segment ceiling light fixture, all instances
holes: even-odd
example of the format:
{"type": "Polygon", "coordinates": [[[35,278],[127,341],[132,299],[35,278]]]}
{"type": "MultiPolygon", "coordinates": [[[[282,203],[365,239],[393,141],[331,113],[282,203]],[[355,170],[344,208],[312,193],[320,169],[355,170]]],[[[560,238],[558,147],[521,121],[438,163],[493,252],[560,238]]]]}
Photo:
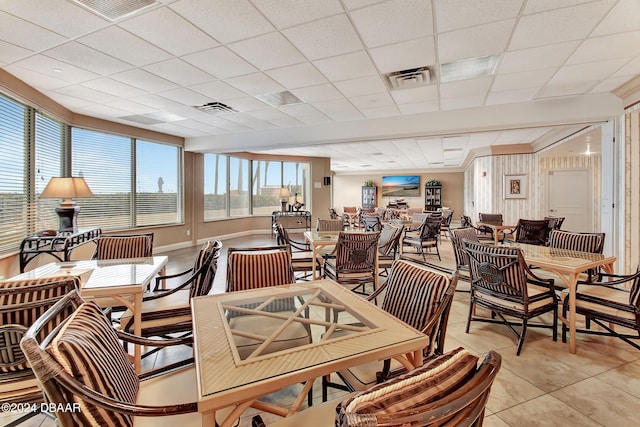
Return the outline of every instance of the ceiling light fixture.
{"type": "Polygon", "coordinates": [[[260,95],[254,96],[258,99],[272,106],[277,107],[302,103],[304,102],[289,91],[282,91],[282,92],[267,94],[260,95]]]}
{"type": "Polygon", "coordinates": [[[589,156],[594,153],[592,151],[591,153],[590,147],[590,143],[587,143],[587,148],[585,152],[584,153],[585,155],[589,156]]]}
{"type": "Polygon", "coordinates": [[[440,75],[440,79],[442,83],[488,76],[495,74],[497,67],[499,56],[497,55],[491,55],[482,57],[467,59],[444,64],[440,66],[441,71],[440,75]]]}

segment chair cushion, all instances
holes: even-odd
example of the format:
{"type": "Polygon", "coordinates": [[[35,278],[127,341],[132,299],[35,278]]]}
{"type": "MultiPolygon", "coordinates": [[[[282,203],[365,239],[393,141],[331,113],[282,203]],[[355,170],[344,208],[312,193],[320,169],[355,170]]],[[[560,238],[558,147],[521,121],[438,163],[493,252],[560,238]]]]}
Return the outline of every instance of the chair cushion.
{"type": "MultiPolygon", "coordinates": [[[[229,325],[231,329],[236,329],[240,331],[248,331],[252,334],[263,337],[268,337],[282,325],[283,320],[266,316],[256,315],[235,316],[229,320],[229,325]]],[[[308,331],[303,324],[296,322],[292,322],[275,338],[261,354],[271,353],[297,347],[311,343],[311,338],[308,331]]],[[[261,345],[263,341],[243,336],[234,335],[235,342],[240,358],[244,360],[256,350],[261,345]]]]}
{"type": "MultiPolygon", "coordinates": [[[[63,326],[50,345],[48,350],[68,374],[89,388],[103,394],[125,402],[134,403],[139,387],[139,379],[108,319],[96,304],[90,302],[82,304],[63,326]]],[[[72,415],[83,419],[78,420],[78,425],[103,426],[132,426],[133,416],[112,412],[91,404],[74,396],[73,400],[80,405],[80,411],[72,415]]]]}
{"type": "Polygon", "coordinates": [[[422,366],[407,373],[379,384],[342,402],[338,409],[336,421],[337,426],[348,426],[347,416],[353,420],[353,415],[372,414],[376,415],[407,414],[413,407],[435,401],[451,393],[467,381],[475,372],[478,358],[463,348],[459,348],[451,352],[433,359],[422,366]]]}
{"type": "MultiPolygon", "coordinates": [[[[191,322],[191,316],[188,290],[182,290],[163,297],[143,302],[142,309],[142,317],[141,330],[165,325],[186,323],[191,322]],[[144,315],[149,313],[154,313],[152,319],[144,315]],[[164,318],[161,314],[165,314],[164,318]]],[[[129,308],[120,316],[120,327],[125,328],[129,323],[134,314],[129,308]]],[[[133,333],[133,324],[126,330],[133,333]]]]}
{"type": "MultiPolygon", "coordinates": [[[[578,297],[576,300],[576,308],[579,313],[581,308],[591,311],[606,313],[611,316],[627,319],[634,322],[636,318],[633,312],[621,310],[591,301],[586,301],[579,298],[579,294],[606,301],[611,301],[621,305],[629,305],[629,293],[624,291],[614,289],[603,286],[591,285],[582,285],[578,287],[578,297]]],[[[563,300],[569,296],[569,291],[566,289],[561,292],[563,300]]]]}
{"type": "Polygon", "coordinates": [[[310,407],[292,415],[278,420],[274,422],[268,423],[269,427],[297,427],[310,426],[333,427],[335,422],[336,412],[336,406],[340,404],[345,399],[353,395],[353,392],[350,395],[344,396],[310,407]]]}
{"type": "MultiPolygon", "coordinates": [[[[553,295],[548,288],[541,286],[531,284],[527,284],[528,292],[528,296],[530,299],[534,299],[546,293],[549,296],[534,301],[530,301],[528,305],[529,311],[534,310],[540,307],[555,303],[555,300],[553,295]]],[[[487,301],[495,305],[503,306],[503,307],[520,311],[524,311],[524,305],[520,303],[512,301],[509,301],[486,294],[482,292],[476,292],[475,295],[478,299],[487,301]]]]}

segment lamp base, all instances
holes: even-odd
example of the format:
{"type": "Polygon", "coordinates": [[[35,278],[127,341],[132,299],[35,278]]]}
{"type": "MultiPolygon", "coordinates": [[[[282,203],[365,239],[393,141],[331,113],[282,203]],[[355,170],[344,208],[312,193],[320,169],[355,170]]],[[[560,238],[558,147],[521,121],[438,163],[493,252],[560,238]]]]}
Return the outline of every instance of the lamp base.
{"type": "Polygon", "coordinates": [[[282,212],[286,212],[287,210],[287,202],[286,200],[282,200],[281,203],[282,212]]]}
{"type": "Polygon", "coordinates": [[[77,223],[77,217],[80,210],[80,206],[64,207],[62,206],[55,209],[55,211],[59,218],[59,232],[74,232],[78,230],[77,223]]]}

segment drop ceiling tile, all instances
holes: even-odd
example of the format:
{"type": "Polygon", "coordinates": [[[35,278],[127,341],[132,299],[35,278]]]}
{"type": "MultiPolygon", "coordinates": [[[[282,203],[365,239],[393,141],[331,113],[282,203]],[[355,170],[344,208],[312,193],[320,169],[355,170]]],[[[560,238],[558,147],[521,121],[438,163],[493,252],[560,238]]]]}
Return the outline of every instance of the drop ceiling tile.
{"type": "MultiPolygon", "coordinates": [[[[27,69],[35,73],[41,74],[70,83],[76,83],[81,82],[99,77],[99,75],[92,72],[44,55],[35,55],[17,62],[7,68],[9,70],[27,69]],[[60,70],[60,72],[53,70],[60,70]]],[[[20,76],[19,72],[17,72],[16,76],[20,76]]]]}
{"type": "Polygon", "coordinates": [[[289,105],[281,107],[280,111],[290,116],[295,118],[299,118],[305,116],[314,116],[319,114],[318,110],[308,104],[298,104],[294,105],[289,105]]]}
{"type": "Polygon", "coordinates": [[[57,89],[54,92],[73,97],[87,100],[96,103],[105,104],[112,101],[116,101],[117,97],[107,93],[89,88],[85,87],[76,85],[77,86],[69,86],[57,89]]]}
{"type": "Polygon", "coordinates": [[[273,32],[227,45],[229,48],[241,57],[259,69],[266,70],[300,63],[306,60],[299,51],[283,36],[278,32],[273,32]]]}
{"type": "Polygon", "coordinates": [[[531,88],[538,88],[543,86],[554,74],[559,68],[546,68],[548,69],[535,70],[531,71],[507,74],[500,74],[495,77],[491,90],[497,92],[531,88]]]}
{"type": "Polygon", "coordinates": [[[433,21],[431,3],[420,0],[391,0],[360,9],[351,12],[351,17],[355,26],[362,37],[366,45],[371,48],[427,36],[433,34],[433,21]]]}
{"type": "Polygon", "coordinates": [[[537,92],[538,92],[539,88],[527,88],[529,89],[509,90],[510,91],[492,92],[487,97],[486,105],[493,105],[514,103],[530,101],[534,99],[537,92]]]}
{"type": "Polygon", "coordinates": [[[3,25],[0,25],[0,39],[11,44],[33,51],[40,51],[64,42],[66,40],[60,35],[33,24],[25,20],[17,18],[0,10],[0,21],[3,25]]]}
{"type": "Polygon", "coordinates": [[[263,108],[250,112],[251,116],[257,119],[265,121],[275,121],[287,119],[292,119],[292,117],[281,111],[277,109],[272,107],[264,108],[263,104],[263,108]]]}
{"type": "Polygon", "coordinates": [[[596,36],[632,31],[640,30],[640,3],[636,0],[621,0],[607,15],[598,25],[591,35],[596,36]]]}
{"type": "Polygon", "coordinates": [[[338,81],[351,79],[379,74],[365,51],[359,51],[348,54],[316,61],[314,61],[314,65],[331,81],[338,81]]]}
{"type": "Polygon", "coordinates": [[[188,86],[206,82],[212,80],[214,80],[212,76],[201,70],[179,59],[175,58],[169,60],[145,66],[142,68],[158,76],[182,86],[188,86]]]}
{"type": "Polygon", "coordinates": [[[79,42],[91,48],[133,65],[140,66],[169,59],[171,56],[167,52],[140,38],[118,27],[109,27],[99,31],[78,39],[79,42]]]}
{"type": "Polygon", "coordinates": [[[612,77],[604,80],[592,89],[589,93],[611,92],[629,80],[628,75],[623,77],[612,77]]]}
{"type": "Polygon", "coordinates": [[[0,40],[0,61],[7,63],[11,63],[25,58],[34,53],[32,51],[0,40]]]}
{"type": "Polygon", "coordinates": [[[17,67],[11,65],[7,65],[2,68],[14,75],[19,75],[21,80],[40,91],[45,92],[70,85],[69,82],[39,72],[17,67]]]}
{"type": "Polygon", "coordinates": [[[207,135],[204,132],[186,127],[181,126],[175,123],[161,123],[159,124],[148,125],[150,129],[162,132],[167,133],[178,136],[187,138],[188,137],[194,137],[203,136],[207,135]]]}
{"type": "Polygon", "coordinates": [[[432,66],[436,64],[435,46],[433,37],[425,37],[417,39],[376,48],[370,50],[371,56],[380,73],[386,73],[425,66],[432,66]]]}
{"type": "Polygon", "coordinates": [[[420,87],[401,89],[396,89],[391,91],[391,95],[398,104],[411,104],[428,101],[437,101],[438,97],[438,90],[436,85],[429,85],[420,87]]]}
{"type": "Polygon", "coordinates": [[[380,107],[372,108],[360,108],[361,113],[367,118],[372,119],[376,118],[389,117],[397,116],[400,113],[397,107],[393,105],[389,106],[380,107]]]}
{"type": "Polygon", "coordinates": [[[277,27],[281,29],[308,22],[343,12],[343,8],[338,0],[325,0],[321,1],[313,0],[253,0],[252,3],[277,27]]]}
{"type": "Polygon", "coordinates": [[[308,115],[301,116],[295,118],[305,125],[314,125],[330,123],[334,121],[328,117],[324,114],[316,110],[316,112],[312,114],[308,115]]]}
{"type": "Polygon", "coordinates": [[[331,118],[337,121],[343,121],[363,118],[362,114],[347,100],[335,100],[333,101],[328,101],[316,103],[314,106],[319,110],[331,118]]]}
{"type": "Polygon", "coordinates": [[[484,104],[484,97],[479,95],[472,96],[461,96],[453,98],[443,98],[441,101],[441,110],[445,111],[470,108],[479,107],[484,104]]]}
{"type": "Polygon", "coordinates": [[[323,101],[336,100],[340,100],[344,99],[343,95],[331,84],[320,85],[302,88],[292,90],[291,92],[303,101],[307,103],[313,103],[323,101]]]}
{"type": "Polygon", "coordinates": [[[351,97],[381,92],[387,89],[385,85],[379,76],[370,76],[337,82],[334,85],[347,97],[351,97]]]}
{"type": "MultiPolygon", "coordinates": [[[[569,6],[573,6],[591,2],[591,0],[528,0],[524,10],[524,14],[531,14],[548,11],[555,9],[565,8],[569,6]]],[[[606,0],[610,6],[618,0],[606,0]]]]}
{"type": "Polygon", "coordinates": [[[266,72],[266,74],[288,89],[292,89],[323,84],[327,82],[327,80],[311,63],[305,63],[274,69],[266,72]]]}
{"type": "Polygon", "coordinates": [[[142,115],[155,111],[153,107],[129,100],[119,99],[108,103],[107,105],[133,114],[142,115]]]}
{"type": "Polygon", "coordinates": [[[537,47],[514,51],[509,51],[504,54],[503,58],[498,70],[499,73],[513,73],[554,67],[558,67],[564,64],[569,57],[580,44],[576,40],[571,42],[559,43],[547,46],[537,47]]]}
{"type": "Polygon", "coordinates": [[[261,73],[250,74],[227,79],[226,82],[248,94],[253,95],[259,95],[279,92],[285,89],[269,77],[261,73]]]}
{"type": "Polygon", "coordinates": [[[514,50],[546,45],[585,38],[595,27],[609,6],[606,1],[584,4],[521,17],[513,35],[509,49],[514,50]],[[569,21],[572,25],[564,25],[569,21]]]}
{"type": "Polygon", "coordinates": [[[176,122],[172,122],[172,124],[183,127],[184,128],[193,129],[204,133],[204,135],[216,135],[218,134],[229,133],[216,127],[202,122],[197,120],[189,119],[181,120],[176,122]]]}
{"type": "Polygon", "coordinates": [[[630,61],[626,64],[619,70],[615,73],[614,73],[612,77],[625,77],[628,79],[636,75],[640,74],[640,56],[630,61]]]}
{"type": "Polygon", "coordinates": [[[244,96],[239,98],[224,100],[224,103],[241,112],[249,112],[264,109],[265,107],[265,103],[253,97],[244,96]]]}
{"type": "Polygon", "coordinates": [[[96,73],[102,75],[107,75],[123,71],[131,68],[131,65],[113,57],[76,42],[72,41],[55,47],[44,52],[45,55],[96,73]]]}
{"type": "Polygon", "coordinates": [[[361,110],[364,109],[380,108],[383,107],[395,106],[395,104],[388,92],[381,92],[383,93],[372,94],[349,98],[349,101],[357,108],[361,110]]]}
{"type": "Polygon", "coordinates": [[[523,0],[476,0],[472,1],[464,0],[436,0],[435,7],[437,18],[437,29],[439,33],[460,29],[502,20],[509,18],[514,18],[518,15],[523,3],[523,0]]]}
{"type": "Polygon", "coordinates": [[[513,19],[506,20],[440,34],[438,38],[438,47],[439,61],[441,64],[469,58],[474,58],[501,53],[507,46],[516,21],[513,19]]]}
{"type": "Polygon", "coordinates": [[[116,117],[123,116],[128,114],[128,112],[112,107],[106,104],[101,103],[99,104],[95,104],[82,107],[77,109],[78,113],[87,115],[92,116],[96,116],[101,117],[107,119],[111,119],[111,117],[116,117]]]}
{"type": "Polygon", "coordinates": [[[173,101],[161,96],[153,94],[149,94],[138,97],[133,98],[132,101],[136,102],[153,107],[155,110],[162,111],[172,111],[179,108],[183,108],[184,105],[173,101]]]}
{"type": "Polygon", "coordinates": [[[483,78],[479,78],[446,83],[440,84],[440,91],[442,99],[451,99],[457,97],[463,97],[474,96],[485,97],[492,79],[488,76],[483,78]]]}
{"type": "Polygon", "coordinates": [[[635,32],[598,37],[591,38],[583,42],[568,60],[566,64],[579,64],[618,58],[627,58],[640,55],[640,30],[635,32]]]}
{"type": "Polygon", "coordinates": [[[169,5],[170,8],[192,22],[219,42],[225,44],[273,31],[274,28],[261,13],[246,0],[236,0],[232,1],[222,0],[183,0],[169,5]]]}
{"type": "Polygon", "coordinates": [[[93,101],[78,98],[50,91],[45,94],[54,101],[60,104],[73,111],[76,111],[80,108],[93,104],[93,101]]]}
{"type": "Polygon", "coordinates": [[[201,105],[211,101],[210,98],[189,89],[185,88],[176,88],[157,93],[158,95],[188,106],[192,106],[201,105]]]}
{"type": "Polygon", "coordinates": [[[608,77],[628,62],[628,59],[613,59],[615,60],[602,61],[595,63],[573,65],[562,67],[553,77],[548,84],[562,84],[574,82],[591,81],[597,81],[608,77]]]}
{"type": "Polygon", "coordinates": [[[243,92],[222,81],[212,81],[188,87],[191,88],[190,89],[210,98],[213,101],[227,99],[238,98],[244,96],[243,92]]]}
{"type": "Polygon", "coordinates": [[[112,94],[113,95],[124,98],[129,98],[145,94],[146,92],[140,89],[106,77],[99,78],[82,83],[82,86],[88,87],[93,89],[112,94]]]}
{"type": "Polygon", "coordinates": [[[283,30],[283,33],[308,59],[315,60],[357,51],[363,48],[362,44],[356,32],[345,14],[341,14],[283,30]]]}
{"type": "Polygon", "coordinates": [[[138,15],[118,24],[132,33],[145,40],[158,46],[174,55],[179,56],[212,48],[218,46],[218,42],[169,8],[160,8],[144,14],[138,15]],[[158,31],[159,28],[163,28],[170,29],[170,31],[158,31]]]}
{"type": "Polygon", "coordinates": [[[257,69],[234,53],[226,47],[220,47],[184,56],[182,59],[191,64],[220,79],[244,75],[257,71],[257,69]]]}
{"type": "Polygon", "coordinates": [[[347,9],[352,10],[353,10],[368,6],[378,3],[380,3],[380,0],[343,0],[343,3],[347,9]]]}
{"type": "Polygon", "coordinates": [[[540,90],[536,96],[536,99],[550,98],[564,96],[581,95],[587,92],[590,87],[594,86],[598,81],[585,81],[573,82],[562,84],[550,83],[540,90]]]}
{"type": "Polygon", "coordinates": [[[166,90],[177,87],[176,83],[172,82],[141,69],[134,69],[126,71],[108,76],[115,80],[116,80],[152,93],[166,90]]]}
{"type": "Polygon", "coordinates": [[[402,114],[407,115],[423,113],[434,112],[439,110],[439,104],[438,100],[431,100],[433,101],[420,102],[416,103],[400,104],[399,103],[398,108],[402,114]]]}

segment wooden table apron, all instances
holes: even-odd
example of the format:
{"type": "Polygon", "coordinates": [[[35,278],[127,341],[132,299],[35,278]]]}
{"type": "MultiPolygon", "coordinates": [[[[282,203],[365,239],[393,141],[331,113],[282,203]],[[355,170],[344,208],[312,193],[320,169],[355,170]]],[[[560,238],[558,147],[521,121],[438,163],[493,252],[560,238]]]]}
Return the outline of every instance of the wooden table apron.
{"type": "Polygon", "coordinates": [[[571,353],[576,354],[576,300],[577,282],[580,275],[590,269],[600,267],[609,273],[613,273],[613,267],[616,257],[590,253],[566,250],[526,244],[512,243],[508,245],[519,247],[522,251],[525,261],[530,265],[552,272],[560,278],[568,288],[569,294],[569,314],[568,319],[559,314],[560,320],[569,326],[570,335],[569,348],[571,353]]]}
{"type": "MultiPolygon", "coordinates": [[[[422,365],[422,349],[428,345],[430,338],[335,282],[324,280],[246,291],[197,297],[192,300],[192,317],[194,325],[194,349],[198,387],[198,409],[203,415],[203,425],[213,425],[216,410],[227,407],[235,408],[220,426],[232,426],[244,410],[251,406],[283,415],[288,415],[299,410],[314,379],[347,368],[369,362],[394,357],[409,369],[422,365]],[[223,305],[249,301],[263,301],[267,298],[277,296],[307,295],[309,301],[319,293],[330,297],[331,301],[336,301],[372,325],[365,331],[333,339],[322,340],[299,347],[240,360],[225,315],[223,305]],[[306,382],[292,408],[274,411],[275,406],[256,401],[261,397],[291,385],[306,382]]],[[[324,325],[317,313],[310,324],[324,328],[330,328],[331,321],[324,325]]],[[[312,305],[311,310],[318,309],[322,306],[312,305]]]]}
{"type": "MultiPolygon", "coordinates": [[[[50,263],[14,277],[13,279],[23,279],[56,276],[63,274],[80,276],[81,282],[80,295],[85,299],[98,298],[111,298],[131,310],[134,316],[134,335],[141,335],[141,316],[143,295],[147,286],[156,275],[163,270],[168,260],[168,256],[155,256],[148,258],[139,258],[101,261],[93,260],[77,261],[66,263],[50,263]]],[[[139,345],[134,345],[134,366],[137,372],[141,372],[141,349],[139,345]]]]}

